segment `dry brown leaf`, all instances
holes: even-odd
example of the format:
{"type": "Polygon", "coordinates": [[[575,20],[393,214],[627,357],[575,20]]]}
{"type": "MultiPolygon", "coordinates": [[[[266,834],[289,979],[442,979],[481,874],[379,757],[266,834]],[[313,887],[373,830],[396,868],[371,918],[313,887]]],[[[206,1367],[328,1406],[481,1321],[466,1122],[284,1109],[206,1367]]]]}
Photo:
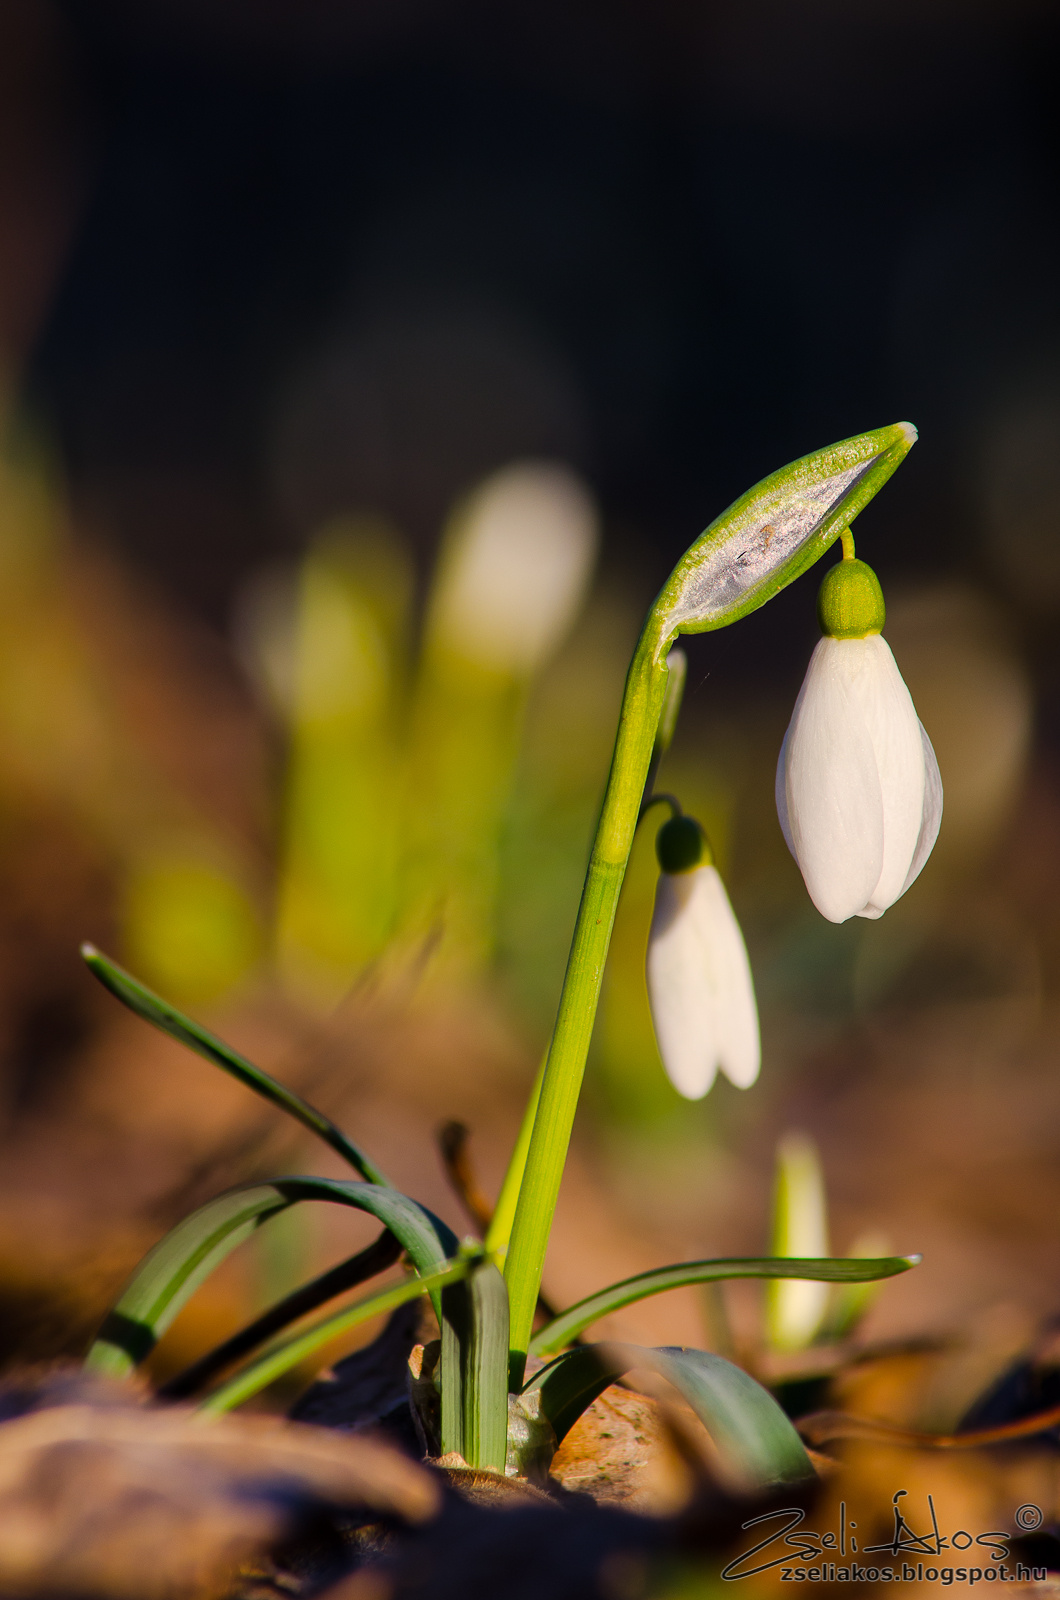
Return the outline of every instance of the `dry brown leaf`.
{"type": "Polygon", "coordinates": [[[462,1455],[454,1451],[431,1459],[430,1465],[464,1498],[475,1504],[501,1510],[518,1508],[530,1502],[551,1503],[548,1495],[522,1478],[509,1477],[489,1469],[471,1467],[462,1455]]]}
{"type": "Polygon", "coordinates": [[[308,1513],[326,1507],[361,1508],[419,1523],[436,1513],[442,1501],[439,1486],[429,1473],[377,1441],[262,1417],[203,1419],[186,1410],[103,1409],[79,1403],[34,1412],[0,1425],[0,1592],[22,1596],[105,1597],[117,1600],[200,1600],[226,1591],[238,1566],[291,1534],[308,1513]]]}
{"type": "Polygon", "coordinates": [[[562,1441],[550,1467],[550,1476],[568,1490],[589,1494],[599,1502],[661,1515],[675,1510],[686,1502],[692,1486],[690,1470],[674,1448],[663,1405],[654,1398],[619,1387],[611,1387],[587,1408],[562,1441]]]}

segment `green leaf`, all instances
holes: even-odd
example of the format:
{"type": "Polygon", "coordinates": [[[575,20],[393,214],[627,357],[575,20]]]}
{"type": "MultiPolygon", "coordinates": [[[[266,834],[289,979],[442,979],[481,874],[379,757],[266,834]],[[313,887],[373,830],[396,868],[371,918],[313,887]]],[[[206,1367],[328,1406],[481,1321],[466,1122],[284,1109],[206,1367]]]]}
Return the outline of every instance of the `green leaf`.
{"type": "Polygon", "coordinates": [[[183,1220],[148,1253],[106,1319],[86,1358],[86,1369],[122,1377],[142,1363],[190,1297],[220,1263],[267,1218],[301,1201],[326,1201],[346,1205],[376,1216],[400,1241],[419,1273],[425,1276],[439,1269],[459,1246],[450,1229],[419,1204],[400,1193],[374,1184],[313,1177],[293,1177],[237,1188],[211,1201],[183,1220]]]}
{"type": "Polygon", "coordinates": [[[198,1393],[223,1373],[308,1314],[395,1264],[402,1253],[401,1243],[387,1228],[371,1245],[301,1286],[272,1305],[258,1317],[169,1379],[157,1390],[158,1398],[170,1400],[185,1399],[198,1393]]]}
{"type": "Polygon", "coordinates": [[[197,1409],[205,1414],[217,1414],[231,1410],[253,1396],[331,1340],[370,1318],[387,1313],[423,1293],[444,1294],[468,1273],[472,1265],[466,1258],[446,1263],[442,1269],[425,1276],[413,1278],[361,1300],[319,1321],[306,1330],[279,1343],[242,1369],[205,1399],[197,1409]]]}
{"type": "Polygon", "coordinates": [[[707,528],[678,564],[656,602],[654,612],[668,638],[675,632],[700,632],[726,626],[761,606],[815,562],[891,476],[917,439],[916,430],[908,423],[899,423],[832,444],[779,469],[741,496],[707,528]]]}
{"type": "Polygon", "coordinates": [[[485,1249],[502,1262],[506,1256],[520,1188],[525,1168],[528,1149],[539,1102],[546,1059],[542,1059],[534,1080],[509,1164],[485,1239],[485,1249]]]}
{"type": "Polygon", "coordinates": [[[586,1328],[605,1315],[651,1295],[694,1283],[743,1278],[778,1279],[807,1279],[840,1283],[860,1283],[896,1275],[919,1263],[919,1255],[867,1259],[736,1258],[696,1261],[653,1269],[596,1292],[559,1315],[531,1339],[529,1352],[539,1357],[550,1355],[566,1346],[586,1328]]]}
{"type": "MultiPolygon", "coordinates": [[[[832,1302],[821,1336],[824,1341],[844,1339],[852,1334],[879,1294],[879,1285],[871,1281],[863,1283],[850,1283],[834,1291],[832,1302]]],[[[850,1258],[861,1259],[875,1255],[887,1246],[887,1238],[876,1230],[862,1235],[850,1246],[850,1258]]]]}
{"type": "Polygon", "coordinates": [[[319,1137],[333,1149],[368,1182],[388,1186],[387,1178],[354,1143],[326,1116],[211,1033],[154,993],[89,943],[81,945],[82,957],[97,979],[135,1014],[221,1068],[293,1118],[319,1137]]]}
{"type": "Polygon", "coordinates": [[[814,1470],[797,1432],[773,1396],[740,1368],[712,1353],[675,1347],[650,1348],[612,1343],[583,1347],[562,1355],[528,1381],[523,1394],[541,1391],[541,1406],[560,1442],[585,1409],[614,1381],[633,1369],[647,1369],[668,1380],[707,1427],[726,1472],[747,1487],[758,1491],[774,1486],[793,1486],[814,1479],[814,1470]]]}
{"type": "Polygon", "coordinates": [[[504,1473],[507,1453],[509,1328],[508,1296],[504,1280],[494,1262],[480,1254],[465,1279],[442,1294],[442,1452],[458,1451],[470,1465],[504,1473]]]}

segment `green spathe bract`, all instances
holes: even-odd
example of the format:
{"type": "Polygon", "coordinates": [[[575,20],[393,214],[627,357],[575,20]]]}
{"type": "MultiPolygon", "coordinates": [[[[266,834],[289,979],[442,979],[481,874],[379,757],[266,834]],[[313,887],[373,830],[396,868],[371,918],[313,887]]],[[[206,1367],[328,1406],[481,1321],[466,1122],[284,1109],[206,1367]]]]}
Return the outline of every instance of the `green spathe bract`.
{"type": "MultiPolygon", "coordinates": [[[[738,1367],[701,1351],[605,1346],[566,1352],[523,1388],[526,1351],[552,1352],[611,1310],[686,1283],[743,1277],[858,1283],[903,1272],[918,1259],[759,1259],[685,1263],[656,1269],[598,1292],[553,1319],[531,1345],[530,1336],[547,1243],[594,1021],[613,920],[634,832],[650,793],[650,781],[674,731],[684,677],[684,656],[670,647],[678,633],[722,627],[753,610],[806,569],[848,525],[899,464],[915,439],[915,429],[902,423],[840,443],[782,469],[744,495],[695,542],[665,585],[648,617],[629,671],[613,760],[586,879],[551,1046],[535,1085],[486,1246],[459,1246],[451,1231],[418,1202],[389,1188],[380,1170],[329,1118],[88,946],[83,953],[95,975],[137,1015],[226,1070],[338,1151],[367,1182],[295,1177],[247,1186],[211,1201],[173,1229],[146,1258],[106,1320],[88,1356],[89,1367],[120,1376],[142,1362],[196,1288],[259,1224],[291,1205],[324,1199],[375,1215],[404,1250],[414,1276],[281,1339],[226,1380],[203,1404],[215,1411],[238,1403],[344,1330],[419,1293],[430,1293],[442,1331],[439,1376],[442,1450],[457,1450],[471,1465],[501,1470],[527,1455],[507,1428],[511,1413],[517,1431],[538,1414],[559,1438],[585,1407],[621,1372],[644,1366],[666,1377],[702,1418],[733,1475],[755,1488],[801,1482],[812,1470],[799,1439],[769,1393],[738,1367]]],[[[337,1293],[394,1262],[394,1251],[373,1247],[349,1264],[350,1272],[323,1275],[198,1362],[184,1394],[205,1382],[325,1301],[333,1280],[337,1293]]]]}
{"type": "Polygon", "coordinates": [[[902,422],[845,440],[793,462],[755,485],[712,523],[679,562],[652,609],[671,633],[704,631],[726,626],[758,608],[810,567],[854,519],[898,467],[918,436],[911,423],[902,422]]]}

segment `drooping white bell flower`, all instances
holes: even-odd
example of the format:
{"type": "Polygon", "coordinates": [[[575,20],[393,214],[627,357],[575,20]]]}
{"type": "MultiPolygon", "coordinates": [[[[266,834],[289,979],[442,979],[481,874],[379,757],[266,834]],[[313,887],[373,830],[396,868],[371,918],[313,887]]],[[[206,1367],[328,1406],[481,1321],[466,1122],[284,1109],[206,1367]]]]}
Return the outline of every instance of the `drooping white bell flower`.
{"type": "Polygon", "coordinates": [[[692,818],[677,815],[662,827],[656,843],[661,868],[647,950],[646,977],[655,1035],[666,1072],[678,1092],[690,1099],[702,1098],[711,1088],[719,1066],[736,1086],[746,1088],[757,1079],[760,1063],[759,1025],[752,978],[744,939],[701,828],[692,818]]]}
{"type": "Polygon", "coordinates": [[[938,835],[942,812],[942,785],[934,753],[888,645],[880,636],[886,612],[878,580],[867,564],[847,556],[826,575],[817,601],[823,637],[815,648],[780,752],[776,783],[777,810],[784,837],[802,872],[811,899],[825,918],[840,923],[855,915],[876,919],[905,892],[922,870],[938,835]]]}

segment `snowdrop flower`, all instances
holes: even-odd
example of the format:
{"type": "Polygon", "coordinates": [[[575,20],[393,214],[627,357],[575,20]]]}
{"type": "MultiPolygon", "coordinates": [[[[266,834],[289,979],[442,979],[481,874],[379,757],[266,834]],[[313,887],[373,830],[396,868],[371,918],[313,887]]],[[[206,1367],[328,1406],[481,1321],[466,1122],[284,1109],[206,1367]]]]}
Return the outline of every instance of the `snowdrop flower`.
{"type": "Polygon", "coordinates": [[[777,810],[786,841],[801,870],[811,899],[825,918],[840,923],[855,915],[876,919],[906,891],[922,870],[938,835],[942,812],[942,787],[935,755],[889,648],[881,636],[885,613],[882,591],[873,569],[855,558],[849,534],[844,537],[844,559],[828,572],[819,591],[818,614],[823,636],[815,649],[780,752],[776,784],[777,810]]]}
{"type": "Polygon", "coordinates": [[[747,1088],[757,1079],[760,1063],[759,1026],[752,979],[744,940],[702,829],[691,817],[677,815],[659,830],[656,847],[661,870],[647,950],[646,976],[655,1034],[665,1070],[677,1090],[688,1099],[702,1098],[712,1086],[719,1065],[736,1087],[747,1088]]]}

